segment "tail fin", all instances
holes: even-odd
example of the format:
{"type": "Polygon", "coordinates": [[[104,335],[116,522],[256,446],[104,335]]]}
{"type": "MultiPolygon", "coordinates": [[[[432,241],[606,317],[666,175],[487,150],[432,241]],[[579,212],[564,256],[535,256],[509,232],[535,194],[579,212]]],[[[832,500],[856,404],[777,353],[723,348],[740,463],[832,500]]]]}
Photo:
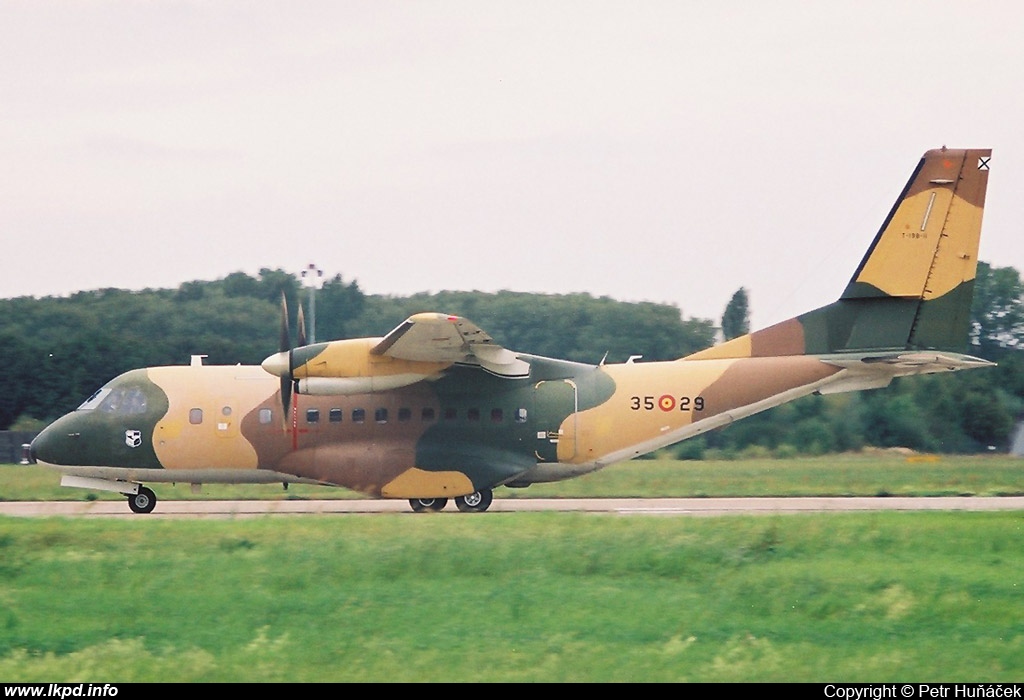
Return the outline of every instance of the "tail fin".
{"type": "Polygon", "coordinates": [[[926,151],[838,302],[687,357],[697,359],[930,350],[964,352],[967,348],[970,313],[991,150],[951,150],[945,148],[926,151]]]}

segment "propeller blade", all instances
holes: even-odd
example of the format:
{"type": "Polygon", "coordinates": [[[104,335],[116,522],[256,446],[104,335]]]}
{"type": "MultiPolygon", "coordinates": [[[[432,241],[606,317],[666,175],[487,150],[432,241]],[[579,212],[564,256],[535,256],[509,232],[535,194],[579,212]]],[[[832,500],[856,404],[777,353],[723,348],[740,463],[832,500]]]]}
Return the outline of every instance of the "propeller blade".
{"type": "Polygon", "coordinates": [[[282,377],[280,381],[280,388],[284,412],[283,417],[286,425],[290,414],[292,386],[292,381],[287,377],[282,377]]]}
{"type": "Polygon", "coordinates": [[[307,338],[303,308],[300,303],[297,316],[297,346],[300,347],[307,345],[307,338]]]}
{"type": "Polygon", "coordinates": [[[280,353],[287,353],[288,361],[288,370],[280,373],[280,390],[284,412],[283,418],[287,424],[290,411],[293,385],[291,361],[292,352],[287,302],[284,292],[282,292],[281,299],[282,313],[279,346],[280,353]]]}
{"type": "Polygon", "coordinates": [[[291,342],[289,321],[287,301],[284,293],[282,291],[281,298],[281,320],[279,342],[279,351],[284,352],[290,351],[291,347],[291,342]]]}

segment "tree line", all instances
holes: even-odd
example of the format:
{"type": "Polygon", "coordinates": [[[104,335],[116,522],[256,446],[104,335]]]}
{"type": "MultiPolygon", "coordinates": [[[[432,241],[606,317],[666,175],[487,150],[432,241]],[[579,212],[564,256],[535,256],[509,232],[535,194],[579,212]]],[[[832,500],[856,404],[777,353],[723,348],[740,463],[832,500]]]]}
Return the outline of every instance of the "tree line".
{"type": "MultiPolygon", "coordinates": [[[[210,364],[256,364],[277,350],[283,295],[290,313],[290,328],[296,329],[296,310],[308,298],[295,275],[268,267],[255,276],[237,272],[219,280],[186,282],[175,289],[122,290],[101,288],[64,297],[0,299],[0,339],[6,352],[0,371],[0,429],[35,429],[73,408],[105,382],[126,370],[147,366],[187,364],[191,355],[206,355],[210,364]]],[[[900,446],[939,452],[971,452],[1006,448],[1016,417],[1024,411],[1024,308],[1020,276],[1014,268],[995,268],[980,262],[973,314],[972,354],[999,362],[998,368],[896,381],[886,390],[803,399],[670,449],[680,457],[744,454],[784,455],[844,451],[868,446],[900,446]]],[[[675,305],[625,302],[583,294],[555,295],[447,291],[403,297],[365,294],[356,283],[336,274],[316,292],[316,339],[382,336],[410,315],[424,310],[468,316],[506,348],[589,363],[620,362],[639,354],[644,361],[673,360],[712,345],[717,338],[739,335],[749,330],[749,301],[742,287],[728,303],[721,322],[685,316],[675,305]]]]}

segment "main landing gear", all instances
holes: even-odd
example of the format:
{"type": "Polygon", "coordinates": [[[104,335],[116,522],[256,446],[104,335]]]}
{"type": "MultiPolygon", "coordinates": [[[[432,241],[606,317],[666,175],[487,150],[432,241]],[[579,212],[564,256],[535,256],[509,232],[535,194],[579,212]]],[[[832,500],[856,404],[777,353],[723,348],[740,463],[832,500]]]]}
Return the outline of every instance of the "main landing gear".
{"type": "MultiPolygon", "coordinates": [[[[471,494],[454,498],[460,512],[483,512],[487,510],[493,501],[493,495],[491,489],[482,489],[471,494]]],[[[409,499],[413,511],[418,513],[427,512],[438,512],[444,509],[448,502],[448,498],[424,498],[420,499],[409,499]]]]}
{"type": "Polygon", "coordinates": [[[488,489],[484,489],[467,495],[455,498],[455,501],[458,508],[461,512],[483,512],[487,510],[491,504],[493,499],[492,491],[488,489]]]}
{"type": "Polygon", "coordinates": [[[134,494],[127,494],[128,505],[132,512],[139,514],[144,514],[152,512],[156,505],[157,499],[155,493],[150,489],[140,485],[138,492],[134,494]]]}
{"type": "Polygon", "coordinates": [[[425,498],[421,499],[410,499],[410,504],[414,512],[420,513],[425,512],[438,512],[444,508],[447,503],[448,498],[425,498]]]}

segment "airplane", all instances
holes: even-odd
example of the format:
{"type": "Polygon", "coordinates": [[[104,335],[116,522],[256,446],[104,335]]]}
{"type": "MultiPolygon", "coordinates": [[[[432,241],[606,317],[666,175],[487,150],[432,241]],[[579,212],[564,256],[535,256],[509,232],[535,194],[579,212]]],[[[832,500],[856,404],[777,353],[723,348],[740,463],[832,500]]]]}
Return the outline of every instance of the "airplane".
{"type": "Polygon", "coordinates": [[[209,366],[196,356],[189,365],[135,369],[112,379],[75,410],[50,424],[30,445],[36,462],[62,471],[62,485],[117,492],[126,496],[132,512],[151,513],[158,499],[146,483],[311,483],[344,487],[373,497],[408,500],[414,512],[440,512],[453,497],[460,512],[486,512],[498,486],[515,488],[576,477],[702,434],[748,416],[810,394],[826,394],[886,387],[894,377],[979,368],[993,363],[965,354],[991,150],[955,150],[944,147],[924,153],[838,301],[674,361],[584,364],[511,351],[466,318],[439,313],[416,313],[382,338],[345,339],[306,345],[300,316],[297,345],[292,347],[285,308],[278,351],[258,366],[209,366]]]}

